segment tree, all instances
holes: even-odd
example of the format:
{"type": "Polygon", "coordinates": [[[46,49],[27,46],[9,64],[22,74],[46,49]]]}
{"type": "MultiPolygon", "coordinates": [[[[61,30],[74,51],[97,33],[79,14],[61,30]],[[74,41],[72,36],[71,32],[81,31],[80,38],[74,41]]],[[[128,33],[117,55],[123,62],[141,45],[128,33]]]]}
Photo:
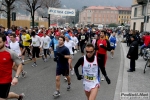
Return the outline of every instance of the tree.
{"type": "MultiPolygon", "coordinates": [[[[53,7],[57,8],[61,7],[61,1],[59,0],[45,0],[43,4],[43,8],[44,6],[47,10],[48,12],[49,7],[53,7]]],[[[48,17],[43,17],[42,15],[43,18],[47,18],[48,20],[48,25],[50,28],[50,14],[48,14],[48,17]]]]}
{"type": "Polygon", "coordinates": [[[107,26],[109,27],[117,27],[118,25],[114,23],[112,23],[107,26]]]}
{"type": "Polygon", "coordinates": [[[3,0],[2,5],[2,7],[3,5],[5,9],[0,9],[0,11],[2,11],[6,13],[7,23],[7,28],[10,28],[11,24],[11,13],[14,8],[15,8],[14,3],[16,0],[3,0]]]}
{"type": "Polygon", "coordinates": [[[35,22],[34,24],[35,15],[35,11],[41,7],[42,7],[43,1],[44,0],[23,0],[23,1],[27,6],[26,10],[29,12],[30,12],[31,17],[32,21],[32,26],[34,29],[35,24],[34,26],[35,22]]]}
{"type": "Polygon", "coordinates": [[[87,6],[83,6],[82,9],[83,10],[87,8],[87,6]]]}

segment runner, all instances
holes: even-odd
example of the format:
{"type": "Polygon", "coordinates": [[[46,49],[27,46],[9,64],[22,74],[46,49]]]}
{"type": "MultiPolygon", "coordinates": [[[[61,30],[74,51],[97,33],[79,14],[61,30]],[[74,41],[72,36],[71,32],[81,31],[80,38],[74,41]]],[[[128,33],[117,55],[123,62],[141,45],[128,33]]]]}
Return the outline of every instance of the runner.
{"type": "Polygon", "coordinates": [[[33,47],[32,50],[32,56],[34,63],[32,66],[32,67],[36,67],[37,65],[36,61],[36,57],[39,58],[39,56],[40,50],[42,46],[42,42],[39,36],[38,37],[34,31],[31,33],[32,37],[32,41],[31,46],[33,47]]]}
{"type": "MultiPolygon", "coordinates": [[[[22,30],[21,33],[22,33],[21,37],[23,42],[23,46],[24,46],[26,50],[25,51],[27,50],[28,54],[30,59],[32,59],[30,50],[29,46],[30,46],[31,39],[29,34],[27,34],[25,30],[22,30]]],[[[25,55],[25,52],[24,53],[25,55]]]]}
{"type": "Polygon", "coordinates": [[[79,41],[78,40],[76,36],[74,35],[77,33],[74,33],[73,35],[72,33],[71,40],[74,41],[75,45],[72,49],[73,50],[73,54],[76,54],[77,52],[77,46],[79,41]]]}
{"type": "MultiPolygon", "coordinates": [[[[50,48],[51,46],[54,52],[54,58],[57,58],[56,57],[56,51],[57,53],[56,48],[58,45],[58,40],[60,35],[57,31],[55,35],[55,36],[50,43],[50,48]]],[[[56,59],[54,59],[54,60],[55,60],[56,59]]]]}
{"type": "Polygon", "coordinates": [[[114,53],[114,51],[117,45],[117,42],[116,33],[113,33],[110,37],[109,39],[110,43],[111,53],[110,51],[111,55],[112,60],[113,59],[114,53]]]}
{"type": "MultiPolygon", "coordinates": [[[[24,46],[17,41],[16,40],[16,35],[14,34],[10,34],[10,41],[11,39],[10,45],[10,49],[16,53],[19,57],[21,60],[22,55],[25,50],[24,46]],[[22,53],[21,50],[20,49],[22,49],[22,53]]],[[[25,77],[27,72],[23,70],[22,71],[22,78],[24,78],[25,77]]],[[[12,68],[13,68],[14,71],[17,71],[17,67],[15,63],[14,63],[12,68]]],[[[23,56],[23,58],[24,58],[24,57],[23,56]]],[[[23,62],[22,61],[22,63],[23,63],[23,62]]]]}
{"type": "Polygon", "coordinates": [[[75,65],[74,70],[75,68],[75,73],[77,77],[78,81],[79,80],[83,79],[83,84],[85,92],[86,95],[88,100],[95,100],[98,92],[98,88],[100,87],[100,79],[99,74],[100,76],[99,72],[100,73],[99,69],[101,69],[102,74],[104,75],[108,84],[112,83],[111,82],[106,73],[105,69],[106,68],[100,65],[101,61],[98,57],[97,58],[95,54],[94,45],[92,44],[87,44],[86,49],[85,47],[86,51],[86,55],[80,58],[76,64],[75,65]],[[82,75],[79,74],[78,67],[81,66],[82,66],[82,75]]]}
{"type": "Polygon", "coordinates": [[[57,61],[56,76],[56,90],[53,95],[55,97],[61,96],[60,95],[60,76],[62,75],[66,77],[68,81],[67,91],[68,90],[69,91],[71,87],[69,86],[71,85],[69,73],[69,66],[68,59],[71,59],[70,53],[68,48],[65,46],[64,47],[65,38],[61,36],[60,38],[59,36],[59,44],[57,48],[57,57],[54,59],[58,59],[55,61],[57,61]]]}
{"type": "Polygon", "coordinates": [[[84,50],[85,46],[88,41],[88,38],[84,31],[85,30],[81,30],[81,35],[79,35],[80,47],[82,55],[84,55],[84,50]]]}
{"type": "Polygon", "coordinates": [[[72,49],[75,45],[75,43],[73,42],[68,34],[66,34],[65,37],[65,41],[64,45],[68,48],[71,56],[71,59],[68,60],[70,69],[71,71],[71,75],[75,74],[74,73],[74,70],[72,66],[73,53],[72,49]]]}
{"type": "MultiPolygon", "coordinates": [[[[101,58],[101,66],[105,67],[107,58],[107,50],[110,50],[110,45],[109,41],[105,38],[106,32],[105,31],[101,31],[100,36],[97,40],[95,46],[97,50],[96,54],[97,52],[97,57],[101,58]]],[[[104,77],[102,74],[101,80],[104,81],[104,77]]]]}
{"type": "MultiPolygon", "coordinates": [[[[46,62],[47,60],[47,53],[49,53],[49,46],[49,45],[51,41],[50,37],[48,37],[44,32],[44,36],[41,38],[43,43],[44,56],[46,56],[42,59],[46,62]]],[[[51,58],[51,55],[49,54],[50,56],[51,58]]]]}
{"type": "Polygon", "coordinates": [[[20,74],[22,70],[22,66],[21,62],[22,63],[20,59],[18,57],[16,53],[11,50],[6,48],[5,46],[6,40],[6,36],[2,33],[0,33],[0,57],[1,55],[0,60],[0,100],[10,99],[15,98],[19,100],[23,100],[23,96],[24,96],[23,94],[19,95],[13,92],[9,92],[10,90],[11,85],[17,85],[18,81],[19,74],[20,74]],[[17,66],[17,70],[14,78],[12,80],[12,69],[13,63],[14,61],[17,66]]]}

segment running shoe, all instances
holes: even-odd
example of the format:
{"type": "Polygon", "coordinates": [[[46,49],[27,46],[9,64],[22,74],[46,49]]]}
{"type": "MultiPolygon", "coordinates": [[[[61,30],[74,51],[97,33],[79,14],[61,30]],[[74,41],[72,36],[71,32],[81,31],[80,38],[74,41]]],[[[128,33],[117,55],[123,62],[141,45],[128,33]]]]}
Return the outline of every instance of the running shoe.
{"type": "Polygon", "coordinates": [[[67,90],[68,92],[71,88],[71,84],[67,86],[67,90]]]}
{"type": "Polygon", "coordinates": [[[104,76],[102,74],[101,81],[104,81],[104,76]]]}
{"type": "Polygon", "coordinates": [[[47,62],[47,59],[44,59],[44,62],[47,62]]]}
{"type": "Polygon", "coordinates": [[[64,80],[67,82],[67,78],[65,76],[64,80]]]}
{"type": "Polygon", "coordinates": [[[25,78],[27,73],[27,72],[23,70],[22,73],[22,78],[25,78]]]}
{"type": "Polygon", "coordinates": [[[18,100],[23,100],[24,96],[25,96],[23,92],[21,95],[20,93],[18,100]]]}
{"type": "Polygon", "coordinates": [[[56,97],[60,96],[60,92],[59,91],[55,91],[53,95],[55,97],[56,97]]]}
{"type": "Polygon", "coordinates": [[[74,75],[74,69],[71,70],[71,75],[74,75]]]}
{"type": "Polygon", "coordinates": [[[37,67],[37,64],[34,63],[32,66],[33,67],[37,67]]]}

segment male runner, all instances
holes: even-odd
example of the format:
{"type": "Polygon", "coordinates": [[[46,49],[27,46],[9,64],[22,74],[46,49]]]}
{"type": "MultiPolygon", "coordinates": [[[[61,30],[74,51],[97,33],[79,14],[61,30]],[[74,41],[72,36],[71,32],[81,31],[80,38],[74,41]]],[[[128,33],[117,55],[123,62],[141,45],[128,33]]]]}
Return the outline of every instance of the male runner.
{"type": "Polygon", "coordinates": [[[0,60],[0,100],[11,99],[11,98],[15,98],[19,100],[22,100],[23,99],[23,95],[19,95],[13,92],[9,92],[10,90],[11,85],[16,85],[18,83],[18,79],[20,72],[21,74],[22,68],[22,63],[20,59],[19,58],[16,53],[11,50],[6,48],[5,46],[6,40],[6,36],[2,33],[0,33],[0,57],[1,55],[0,60]],[[12,78],[12,69],[13,63],[14,61],[17,67],[16,73],[13,79],[12,78]]]}
{"type": "MultiPolygon", "coordinates": [[[[14,51],[19,57],[20,59],[21,57],[23,58],[25,57],[22,57],[23,51],[24,53],[25,49],[23,45],[17,41],[16,40],[16,35],[14,34],[10,34],[10,41],[11,39],[10,45],[10,49],[14,51]],[[22,48],[22,53],[21,51],[22,48]]],[[[25,77],[27,72],[23,70],[22,71],[22,78],[24,78],[25,77]]],[[[15,62],[13,65],[13,70],[16,71],[17,69],[15,62]]],[[[23,63],[23,62],[22,61],[22,63],[23,63]]]]}
{"type": "Polygon", "coordinates": [[[60,76],[62,75],[66,77],[68,82],[68,86],[67,89],[69,92],[71,83],[70,81],[69,70],[69,66],[68,59],[71,59],[70,53],[68,48],[65,46],[64,47],[65,38],[62,36],[60,36],[59,38],[59,42],[56,52],[57,50],[55,61],[57,61],[56,76],[56,90],[53,95],[55,97],[61,96],[60,95],[60,76]]]}
{"type": "Polygon", "coordinates": [[[87,44],[86,49],[85,47],[86,51],[86,55],[80,58],[77,63],[76,63],[74,68],[75,72],[76,75],[78,80],[79,80],[83,79],[83,83],[85,92],[86,95],[88,100],[95,100],[96,98],[97,92],[98,94],[98,89],[100,86],[100,73],[99,69],[101,69],[102,74],[104,75],[108,84],[112,83],[111,82],[106,73],[105,68],[106,67],[101,66],[100,62],[101,64],[100,58],[96,57],[95,54],[94,45],[92,44],[87,44]],[[78,68],[81,64],[82,68],[82,75],[79,74],[78,68]]]}

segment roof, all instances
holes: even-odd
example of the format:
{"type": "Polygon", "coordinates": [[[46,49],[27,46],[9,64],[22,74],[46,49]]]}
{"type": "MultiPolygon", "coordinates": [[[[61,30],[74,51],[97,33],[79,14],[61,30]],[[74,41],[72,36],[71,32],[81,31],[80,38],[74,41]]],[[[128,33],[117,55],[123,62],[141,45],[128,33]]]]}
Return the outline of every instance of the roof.
{"type": "Polygon", "coordinates": [[[115,7],[119,10],[122,10],[131,11],[131,7],[123,7],[117,6],[119,7],[115,7]]]}
{"type": "Polygon", "coordinates": [[[117,10],[117,8],[116,7],[104,6],[91,6],[85,9],[90,10],[99,10],[102,9],[100,10],[104,9],[102,10],[106,9],[117,10]]]}

